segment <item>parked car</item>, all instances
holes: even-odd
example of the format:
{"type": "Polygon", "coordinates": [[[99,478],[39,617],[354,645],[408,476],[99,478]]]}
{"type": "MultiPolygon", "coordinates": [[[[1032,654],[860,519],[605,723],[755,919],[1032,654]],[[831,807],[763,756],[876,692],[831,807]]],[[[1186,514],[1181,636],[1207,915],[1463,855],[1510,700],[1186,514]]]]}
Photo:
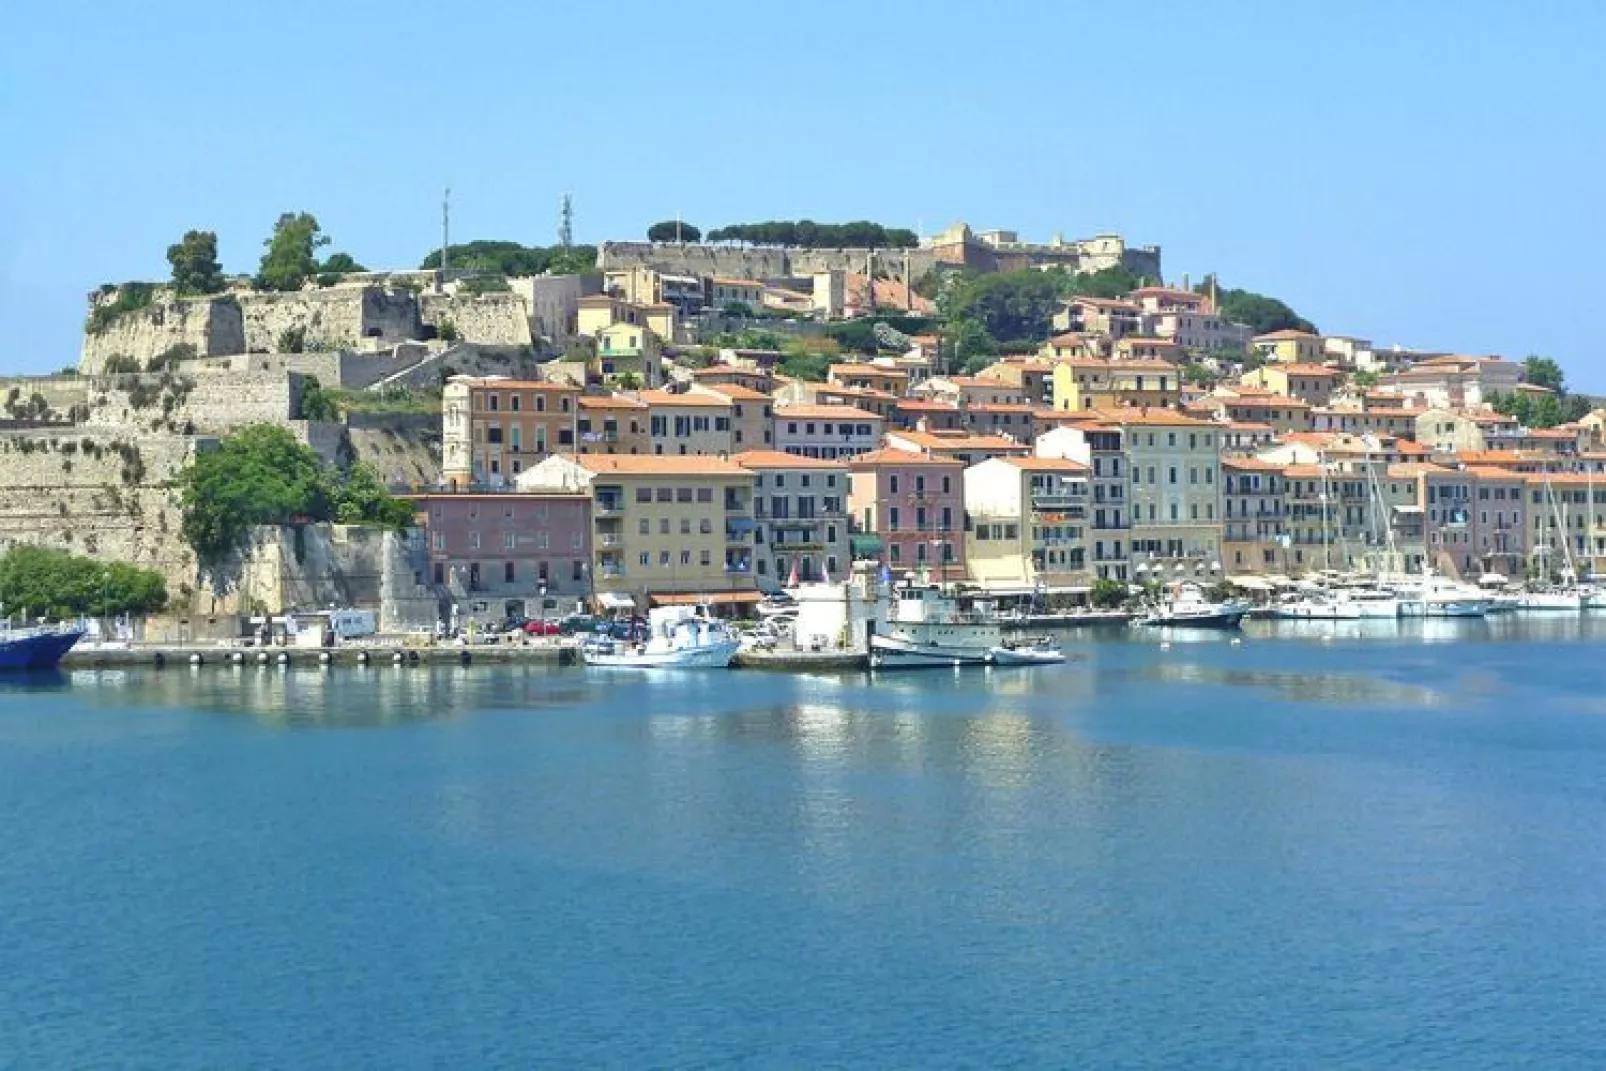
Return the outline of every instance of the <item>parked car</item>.
{"type": "Polygon", "coordinates": [[[548,620],[528,620],[523,623],[522,628],[527,635],[536,636],[556,636],[562,634],[562,629],[560,623],[548,620]]]}

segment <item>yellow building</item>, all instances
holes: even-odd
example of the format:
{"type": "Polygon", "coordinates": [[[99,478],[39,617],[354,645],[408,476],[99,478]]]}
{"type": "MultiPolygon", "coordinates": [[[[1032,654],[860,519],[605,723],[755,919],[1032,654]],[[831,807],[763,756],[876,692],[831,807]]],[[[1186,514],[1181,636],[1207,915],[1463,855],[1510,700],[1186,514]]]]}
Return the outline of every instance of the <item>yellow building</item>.
{"type": "Polygon", "coordinates": [[[1341,375],[1334,370],[1318,364],[1291,363],[1287,364],[1268,364],[1244,374],[1241,378],[1242,384],[1263,388],[1281,397],[1301,399],[1313,406],[1326,406],[1331,399],[1341,375]]]}
{"type": "Polygon", "coordinates": [[[602,608],[645,607],[649,602],[702,601],[718,605],[758,601],[753,568],[753,472],[726,459],[694,456],[556,455],[525,472],[518,481],[520,491],[588,492],[592,500],[591,581],[597,604],[602,608]]]}
{"type": "Polygon", "coordinates": [[[673,393],[666,391],[643,391],[637,397],[649,406],[652,449],[653,454],[704,455],[715,456],[731,454],[733,441],[731,416],[733,404],[728,398],[703,391],[673,393]]]}
{"type": "Polygon", "coordinates": [[[1128,409],[1103,413],[1106,424],[1122,430],[1130,471],[1130,541],[1135,579],[1213,577],[1219,574],[1222,527],[1220,499],[1220,455],[1223,426],[1172,411],[1128,409]]]}
{"type": "Polygon", "coordinates": [[[1053,398],[1057,410],[1082,411],[1095,409],[1144,408],[1172,408],[1177,405],[1181,392],[1181,375],[1176,367],[1165,361],[1143,360],[1110,361],[1098,359],[1079,358],[1060,361],[1055,367],[1053,377],[1053,398]]]}
{"type": "Polygon", "coordinates": [[[1320,364],[1324,356],[1324,344],[1320,336],[1306,332],[1285,329],[1256,336],[1251,340],[1252,351],[1258,354],[1267,362],[1289,364],[1299,363],[1320,364]]]}

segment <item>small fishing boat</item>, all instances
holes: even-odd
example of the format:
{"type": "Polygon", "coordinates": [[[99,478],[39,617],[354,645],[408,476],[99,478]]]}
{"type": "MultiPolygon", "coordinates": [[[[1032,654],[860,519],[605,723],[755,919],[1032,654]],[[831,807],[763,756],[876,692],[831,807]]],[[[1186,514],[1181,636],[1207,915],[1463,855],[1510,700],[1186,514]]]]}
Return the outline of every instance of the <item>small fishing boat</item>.
{"type": "Polygon", "coordinates": [[[1037,639],[1009,641],[991,650],[992,663],[997,666],[1027,666],[1064,663],[1067,659],[1060,647],[1047,637],[1037,639]]]}
{"type": "Polygon", "coordinates": [[[664,669],[728,668],[741,643],[724,622],[709,617],[700,610],[685,606],[657,607],[649,611],[645,637],[639,641],[633,638],[599,637],[582,646],[581,651],[586,664],[602,667],[664,669]]]}
{"type": "Polygon", "coordinates": [[[1237,629],[1250,608],[1246,604],[1235,602],[1211,602],[1196,584],[1180,583],[1171,586],[1166,595],[1144,616],[1133,622],[1139,625],[1157,627],[1212,629],[1237,629]]]}

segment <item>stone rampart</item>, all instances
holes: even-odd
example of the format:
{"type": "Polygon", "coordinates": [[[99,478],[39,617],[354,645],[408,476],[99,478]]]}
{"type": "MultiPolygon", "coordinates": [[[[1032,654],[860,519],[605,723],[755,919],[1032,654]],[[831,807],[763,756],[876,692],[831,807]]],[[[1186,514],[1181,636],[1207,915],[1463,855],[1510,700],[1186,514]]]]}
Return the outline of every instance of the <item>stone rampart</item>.
{"type": "Polygon", "coordinates": [[[454,326],[458,339],[489,345],[514,346],[528,346],[533,343],[528,306],[518,294],[509,292],[474,295],[459,292],[455,294],[424,293],[418,298],[422,319],[439,329],[448,321],[454,326]]]}
{"type": "Polygon", "coordinates": [[[284,424],[297,416],[305,377],[295,374],[265,372],[235,373],[216,371],[205,373],[150,373],[97,377],[90,392],[86,426],[180,435],[221,435],[249,423],[284,424]]]}
{"type": "MultiPolygon", "coordinates": [[[[121,315],[97,332],[85,331],[78,368],[83,374],[97,374],[111,356],[131,357],[142,365],[178,344],[191,344],[198,355],[207,356],[241,352],[244,348],[240,305],[232,294],[211,298],[175,298],[169,290],[159,289],[151,305],[121,315]]],[[[90,307],[112,300],[112,295],[96,295],[90,307]]]]}
{"type": "Polygon", "coordinates": [[[863,273],[867,266],[901,280],[907,274],[917,279],[938,264],[934,252],[924,249],[901,249],[746,247],[686,243],[606,242],[599,249],[599,269],[606,271],[641,266],[671,273],[764,280],[805,277],[822,271],[839,270],[863,273]]]}

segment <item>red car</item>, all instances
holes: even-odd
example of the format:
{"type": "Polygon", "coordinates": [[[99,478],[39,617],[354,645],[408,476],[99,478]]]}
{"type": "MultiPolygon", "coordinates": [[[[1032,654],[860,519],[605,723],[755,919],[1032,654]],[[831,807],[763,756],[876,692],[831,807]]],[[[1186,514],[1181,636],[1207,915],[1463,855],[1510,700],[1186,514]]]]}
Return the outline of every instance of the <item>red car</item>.
{"type": "Polygon", "coordinates": [[[523,630],[527,635],[538,636],[558,636],[561,631],[558,622],[542,620],[529,620],[524,623],[523,630]]]}

